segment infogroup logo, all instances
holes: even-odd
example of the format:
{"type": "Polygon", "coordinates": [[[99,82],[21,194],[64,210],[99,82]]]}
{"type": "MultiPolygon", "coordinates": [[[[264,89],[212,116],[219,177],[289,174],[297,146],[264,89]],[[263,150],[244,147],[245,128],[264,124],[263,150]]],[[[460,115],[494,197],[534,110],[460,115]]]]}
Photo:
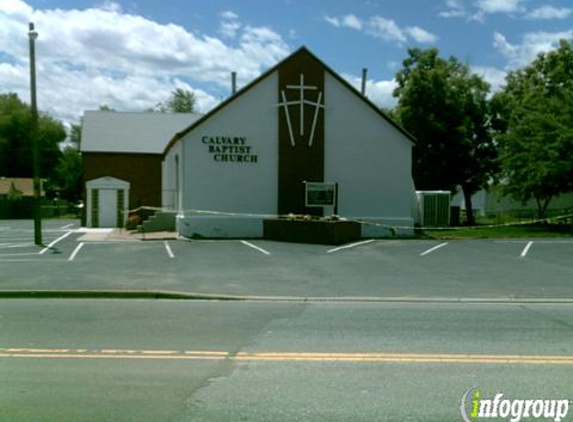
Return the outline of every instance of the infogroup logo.
{"type": "Polygon", "coordinates": [[[481,419],[487,419],[491,418],[506,419],[512,422],[519,422],[523,419],[536,420],[552,420],[555,422],[559,422],[566,418],[568,414],[571,401],[568,399],[509,399],[505,398],[503,393],[497,393],[492,399],[484,398],[480,389],[476,388],[471,388],[462,396],[461,405],[461,411],[462,417],[465,422],[475,422],[481,419]]]}

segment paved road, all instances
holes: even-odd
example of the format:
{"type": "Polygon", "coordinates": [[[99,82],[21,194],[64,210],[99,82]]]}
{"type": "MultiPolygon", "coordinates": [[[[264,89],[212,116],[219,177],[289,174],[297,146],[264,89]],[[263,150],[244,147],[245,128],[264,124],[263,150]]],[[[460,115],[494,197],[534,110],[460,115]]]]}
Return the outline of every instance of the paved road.
{"type": "Polygon", "coordinates": [[[306,303],[47,300],[0,300],[0,420],[33,422],[102,421],[389,421],[460,421],[459,400],[468,388],[478,386],[487,398],[501,391],[509,398],[573,398],[573,305],[306,303]]]}

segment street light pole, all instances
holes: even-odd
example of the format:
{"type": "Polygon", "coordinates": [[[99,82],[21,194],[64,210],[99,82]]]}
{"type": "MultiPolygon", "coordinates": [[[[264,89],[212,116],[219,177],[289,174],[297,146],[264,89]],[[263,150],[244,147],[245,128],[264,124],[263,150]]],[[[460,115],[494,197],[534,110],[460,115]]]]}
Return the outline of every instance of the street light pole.
{"type": "Polygon", "coordinates": [[[38,115],[36,97],[36,80],[35,57],[35,42],[38,36],[33,23],[29,23],[29,34],[30,70],[31,98],[32,130],[31,136],[32,138],[33,175],[34,201],[34,243],[37,245],[42,245],[42,227],[41,218],[40,195],[41,197],[39,176],[40,170],[39,159],[38,136],[38,115]]]}

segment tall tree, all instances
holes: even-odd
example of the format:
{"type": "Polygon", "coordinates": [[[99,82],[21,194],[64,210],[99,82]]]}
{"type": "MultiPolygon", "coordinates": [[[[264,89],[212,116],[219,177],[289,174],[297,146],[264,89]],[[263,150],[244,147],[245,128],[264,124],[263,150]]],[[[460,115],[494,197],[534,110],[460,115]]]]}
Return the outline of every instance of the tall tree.
{"type": "Polygon", "coordinates": [[[72,144],[65,147],[59,160],[50,184],[61,192],[61,198],[75,203],[82,198],[83,166],[81,155],[77,146],[72,144]]]}
{"type": "MultiPolygon", "coordinates": [[[[15,177],[32,177],[32,144],[31,135],[32,119],[30,107],[21,101],[16,94],[10,93],[8,94],[0,94],[0,169],[2,176],[15,177]]],[[[38,120],[38,143],[40,155],[40,176],[46,178],[51,176],[61,154],[58,144],[66,138],[66,132],[61,122],[42,112],[38,120]]]]}
{"type": "Polygon", "coordinates": [[[489,179],[496,170],[495,160],[496,150],[489,130],[488,107],[487,97],[490,86],[478,76],[471,73],[470,68],[453,57],[446,59],[440,58],[438,49],[410,49],[401,69],[396,76],[398,85],[393,94],[399,100],[394,114],[404,128],[418,139],[413,151],[413,177],[418,190],[450,190],[454,192],[460,185],[465,199],[468,224],[474,224],[473,210],[471,196],[486,185],[489,179]]]}
{"type": "Polygon", "coordinates": [[[516,199],[524,203],[532,199],[536,200],[539,218],[544,218],[549,204],[554,197],[573,190],[573,47],[568,41],[561,41],[558,49],[552,52],[540,54],[531,64],[508,75],[504,89],[493,97],[492,102],[496,107],[495,120],[501,152],[500,157],[505,184],[505,191],[516,199]]]}
{"type": "Polygon", "coordinates": [[[170,98],[166,102],[162,103],[158,103],[155,109],[160,112],[195,113],[196,99],[195,95],[192,91],[181,89],[183,88],[176,88],[171,94],[170,98]]]}

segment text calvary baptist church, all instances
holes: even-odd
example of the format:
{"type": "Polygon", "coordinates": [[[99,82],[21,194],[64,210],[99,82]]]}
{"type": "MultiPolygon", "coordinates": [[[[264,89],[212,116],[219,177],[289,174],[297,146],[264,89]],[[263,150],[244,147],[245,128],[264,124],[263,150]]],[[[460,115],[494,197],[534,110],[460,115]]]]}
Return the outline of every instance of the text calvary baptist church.
{"type": "MultiPolygon", "coordinates": [[[[324,182],[339,183],[339,214],[344,217],[384,225],[412,227],[416,204],[415,191],[411,175],[412,138],[355,89],[303,47],[281,62],[184,130],[174,136],[165,149],[162,170],[162,207],[177,210],[177,228],[183,236],[230,237],[261,237],[263,233],[263,218],[274,215],[323,213],[322,208],[305,207],[305,182],[324,182]]],[[[363,225],[363,236],[388,234],[383,225],[363,225]]],[[[332,208],[323,210],[329,215],[332,208]]]]}

